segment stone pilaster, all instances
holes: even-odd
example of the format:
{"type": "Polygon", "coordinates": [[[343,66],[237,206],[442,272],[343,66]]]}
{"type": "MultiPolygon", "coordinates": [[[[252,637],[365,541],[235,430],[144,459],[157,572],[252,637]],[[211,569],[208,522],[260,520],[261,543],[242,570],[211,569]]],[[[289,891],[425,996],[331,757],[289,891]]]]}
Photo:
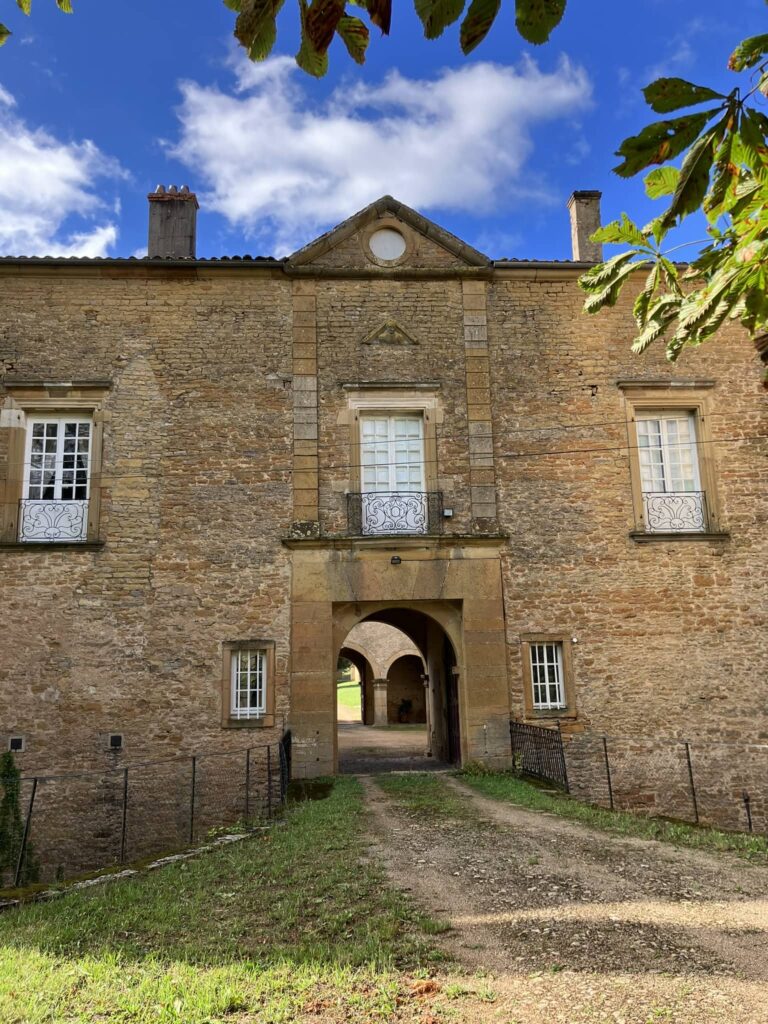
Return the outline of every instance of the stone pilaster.
{"type": "Polygon", "coordinates": [[[387,698],[387,690],[388,684],[387,679],[380,679],[373,679],[374,699],[374,726],[386,726],[388,723],[387,698]]]}
{"type": "Polygon", "coordinates": [[[319,532],[318,511],[318,428],[316,286],[313,281],[294,281],[292,296],[293,320],[292,344],[293,392],[293,513],[294,527],[299,533],[314,534],[319,532]]]}
{"type": "Polygon", "coordinates": [[[490,392],[490,372],[487,327],[486,282],[468,280],[462,282],[468,428],[469,437],[470,491],[472,516],[476,529],[496,529],[497,514],[490,392]]]}

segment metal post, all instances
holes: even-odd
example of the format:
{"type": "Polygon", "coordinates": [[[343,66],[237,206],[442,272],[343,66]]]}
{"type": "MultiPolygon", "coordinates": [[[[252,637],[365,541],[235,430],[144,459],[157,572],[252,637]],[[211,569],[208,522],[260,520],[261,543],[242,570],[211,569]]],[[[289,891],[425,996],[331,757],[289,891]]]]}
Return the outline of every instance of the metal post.
{"type": "Polygon", "coordinates": [[[692,766],[689,743],[686,740],[685,745],[688,772],[691,795],[694,813],[694,821],[697,825],[699,822],[699,815],[692,766]]]}
{"type": "Polygon", "coordinates": [[[197,757],[193,754],[192,759],[191,790],[190,809],[190,829],[189,836],[190,844],[194,842],[194,816],[195,806],[196,784],[196,765],[197,757]]]}
{"type": "Polygon", "coordinates": [[[747,816],[748,830],[751,834],[753,831],[753,826],[750,802],[750,797],[748,791],[742,791],[742,798],[744,803],[747,816]]]}
{"type": "Polygon", "coordinates": [[[560,755],[562,766],[562,775],[566,793],[570,792],[567,770],[561,726],[560,721],[558,721],[557,726],[560,743],[560,755]]]}
{"type": "Polygon", "coordinates": [[[27,848],[31,819],[38,781],[37,777],[34,777],[22,839],[17,862],[14,880],[14,887],[18,887],[20,884],[24,860],[27,848]]]}
{"type": "Polygon", "coordinates": [[[516,753],[515,744],[514,725],[514,721],[510,719],[509,724],[512,767],[513,772],[516,772],[516,753]]]}
{"type": "Polygon", "coordinates": [[[611,810],[614,810],[614,802],[610,768],[608,754],[607,741],[606,737],[603,737],[602,742],[603,742],[604,758],[605,764],[609,798],[609,805],[611,810]]]}
{"type": "Polygon", "coordinates": [[[272,776],[271,753],[271,745],[267,745],[267,793],[268,813],[268,817],[272,817],[272,776]]]}
{"type": "Polygon", "coordinates": [[[245,819],[247,823],[250,819],[250,760],[251,748],[247,748],[246,753],[245,793],[245,819]]]}
{"type": "Polygon", "coordinates": [[[120,864],[125,863],[127,830],[128,785],[129,771],[126,766],[123,773],[123,791],[122,814],[121,838],[120,853],[120,864]]]}

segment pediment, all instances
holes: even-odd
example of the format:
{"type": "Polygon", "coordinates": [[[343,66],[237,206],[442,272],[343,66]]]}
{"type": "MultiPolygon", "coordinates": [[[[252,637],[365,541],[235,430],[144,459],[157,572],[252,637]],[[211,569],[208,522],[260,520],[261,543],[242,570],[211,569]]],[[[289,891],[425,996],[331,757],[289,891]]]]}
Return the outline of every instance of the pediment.
{"type": "Polygon", "coordinates": [[[456,270],[490,266],[490,259],[432,221],[390,196],[384,196],[288,257],[287,267],[305,267],[316,266],[320,269],[386,271],[401,268],[456,270]],[[399,233],[404,241],[403,252],[393,259],[377,258],[374,235],[382,231],[399,233]]]}
{"type": "Polygon", "coordinates": [[[415,346],[420,343],[394,320],[387,320],[370,332],[361,340],[361,344],[370,345],[400,346],[402,347],[415,346]]]}

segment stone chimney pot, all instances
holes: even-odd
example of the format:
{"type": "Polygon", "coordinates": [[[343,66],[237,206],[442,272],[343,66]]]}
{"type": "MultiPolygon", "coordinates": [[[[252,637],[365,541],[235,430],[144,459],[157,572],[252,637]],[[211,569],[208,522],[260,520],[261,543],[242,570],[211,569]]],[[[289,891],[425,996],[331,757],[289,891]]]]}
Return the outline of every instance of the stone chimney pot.
{"type": "Polygon", "coordinates": [[[601,226],[600,207],[601,191],[586,190],[573,192],[568,201],[570,216],[573,259],[579,262],[602,262],[602,244],[590,241],[590,236],[601,226]]]}

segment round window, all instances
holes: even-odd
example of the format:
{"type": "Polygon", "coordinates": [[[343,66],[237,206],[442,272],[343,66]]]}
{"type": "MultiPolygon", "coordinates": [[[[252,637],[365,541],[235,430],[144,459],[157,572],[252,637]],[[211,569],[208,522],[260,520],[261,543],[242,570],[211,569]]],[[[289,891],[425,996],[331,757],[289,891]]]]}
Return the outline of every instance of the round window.
{"type": "Polygon", "coordinates": [[[402,257],[406,250],[406,240],[400,232],[392,228],[381,228],[373,233],[368,242],[371,251],[378,260],[393,261],[402,257]]]}

